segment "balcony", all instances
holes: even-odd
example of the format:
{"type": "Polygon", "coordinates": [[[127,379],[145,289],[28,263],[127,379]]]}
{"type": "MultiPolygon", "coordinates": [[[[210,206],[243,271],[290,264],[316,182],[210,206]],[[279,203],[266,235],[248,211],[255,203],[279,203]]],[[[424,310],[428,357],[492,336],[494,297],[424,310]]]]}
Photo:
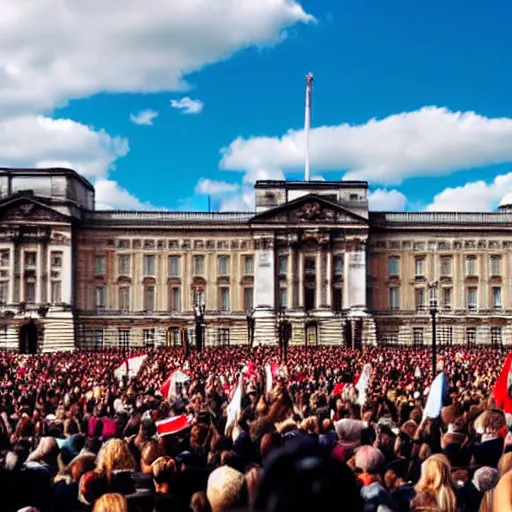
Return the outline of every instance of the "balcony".
{"type": "Polygon", "coordinates": [[[85,214],[86,222],[92,225],[139,225],[140,223],[149,225],[186,224],[246,224],[255,213],[247,212],[188,212],[128,211],[92,211],[85,214]]]}
{"type": "Polygon", "coordinates": [[[410,224],[455,225],[512,225],[512,213],[503,211],[504,212],[488,212],[484,213],[462,212],[379,212],[371,213],[371,220],[376,223],[404,225],[410,224]]]}

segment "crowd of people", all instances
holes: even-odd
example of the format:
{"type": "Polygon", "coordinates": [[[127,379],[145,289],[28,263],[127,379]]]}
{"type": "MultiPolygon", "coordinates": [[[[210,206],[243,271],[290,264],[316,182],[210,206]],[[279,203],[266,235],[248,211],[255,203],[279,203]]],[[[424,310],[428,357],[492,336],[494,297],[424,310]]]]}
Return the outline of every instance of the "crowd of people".
{"type": "Polygon", "coordinates": [[[507,417],[493,397],[493,388],[503,368],[506,353],[486,348],[446,348],[438,351],[439,371],[445,374],[446,388],[438,415],[426,414],[425,407],[435,377],[430,351],[407,348],[369,348],[359,351],[336,347],[290,347],[285,365],[276,347],[218,347],[185,353],[178,347],[151,349],[136,376],[119,378],[116,370],[128,356],[141,353],[110,350],[94,352],[80,351],[25,356],[6,352],[0,354],[0,512],[27,510],[43,512],[78,511],[115,512],[263,510],[268,512],[334,509],[367,512],[437,511],[442,512],[512,511],[512,435],[507,428],[507,417]],[[178,369],[188,376],[172,396],[162,391],[164,382],[178,369]],[[371,371],[364,392],[357,384],[368,367],[371,371]],[[165,431],[161,425],[175,425],[165,431]]]}

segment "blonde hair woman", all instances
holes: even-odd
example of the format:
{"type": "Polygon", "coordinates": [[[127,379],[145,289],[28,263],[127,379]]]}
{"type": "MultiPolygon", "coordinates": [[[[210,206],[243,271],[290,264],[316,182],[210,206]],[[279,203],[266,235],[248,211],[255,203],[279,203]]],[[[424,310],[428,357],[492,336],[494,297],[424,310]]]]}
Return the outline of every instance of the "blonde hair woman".
{"type": "Polygon", "coordinates": [[[156,493],[170,495],[172,492],[172,485],[178,471],[176,463],[171,457],[163,456],[156,459],[151,466],[156,493]]]}
{"type": "Polygon", "coordinates": [[[96,502],[93,509],[93,512],[128,512],[128,504],[126,498],[121,494],[111,493],[107,493],[100,497],[96,502]]]}
{"type": "Polygon", "coordinates": [[[436,496],[437,504],[440,512],[456,512],[456,496],[454,491],[451,473],[451,466],[446,456],[440,454],[436,454],[428,458],[422,465],[421,476],[415,488],[418,495],[422,493],[430,493],[436,496]]]}
{"type": "Polygon", "coordinates": [[[111,483],[114,472],[119,471],[136,471],[136,463],[134,458],[130,451],[126,442],[120,439],[111,439],[102,446],[98,455],[97,466],[97,470],[105,475],[110,483],[111,483]]]}

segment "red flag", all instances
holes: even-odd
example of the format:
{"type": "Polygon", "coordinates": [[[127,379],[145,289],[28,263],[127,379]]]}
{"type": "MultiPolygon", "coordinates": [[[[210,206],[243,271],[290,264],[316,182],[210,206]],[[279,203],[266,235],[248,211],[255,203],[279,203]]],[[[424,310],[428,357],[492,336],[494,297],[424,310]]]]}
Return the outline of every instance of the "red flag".
{"type": "Polygon", "coordinates": [[[170,435],[176,434],[188,428],[191,424],[191,419],[187,416],[185,414],[165,419],[161,421],[156,422],[157,431],[159,436],[170,435]]]}
{"type": "Polygon", "coordinates": [[[493,389],[493,393],[497,407],[501,409],[506,413],[512,414],[512,399],[509,393],[509,387],[512,383],[512,382],[508,383],[511,379],[512,359],[512,354],[509,354],[505,362],[501,373],[497,380],[493,389]]]}

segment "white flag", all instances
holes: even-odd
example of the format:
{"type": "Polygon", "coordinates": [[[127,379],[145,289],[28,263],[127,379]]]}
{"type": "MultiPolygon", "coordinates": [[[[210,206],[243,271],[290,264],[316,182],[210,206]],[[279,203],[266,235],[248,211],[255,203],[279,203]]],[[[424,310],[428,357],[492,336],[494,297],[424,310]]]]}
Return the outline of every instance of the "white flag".
{"type": "Polygon", "coordinates": [[[272,369],[270,364],[266,364],[265,367],[265,387],[266,393],[270,393],[272,390],[273,384],[272,369]]]}
{"type": "Polygon", "coordinates": [[[123,361],[119,367],[114,371],[114,375],[120,382],[126,375],[129,379],[135,377],[138,373],[147,357],[147,353],[142,355],[129,357],[123,361]]]}
{"type": "Polygon", "coordinates": [[[230,402],[227,407],[227,420],[225,428],[225,435],[230,435],[235,440],[238,436],[238,430],[237,423],[241,413],[242,400],[243,394],[243,383],[244,377],[241,372],[237,386],[230,402]]]}

